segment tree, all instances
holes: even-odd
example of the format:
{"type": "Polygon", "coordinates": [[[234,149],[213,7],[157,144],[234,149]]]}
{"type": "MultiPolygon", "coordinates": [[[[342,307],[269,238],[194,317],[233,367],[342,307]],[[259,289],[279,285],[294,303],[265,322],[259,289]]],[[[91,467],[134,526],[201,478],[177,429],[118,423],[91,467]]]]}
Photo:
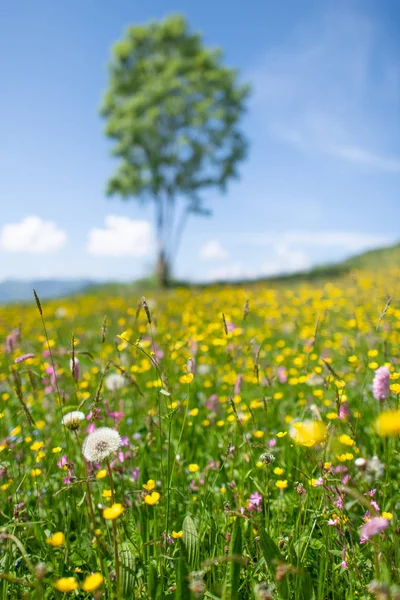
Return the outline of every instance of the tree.
{"type": "Polygon", "coordinates": [[[106,120],[105,132],[114,142],[112,153],[119,160],[116,172],[108,182],[107,192],[110,196],[116,194],[125,199],[135,198],[143,202],[152,202],[154,206],[157,244],[157,274],[160,285],[168,284],[172,261],[176,253],[183,230],[189,215],[211,215],[210,211],[204,207],[200,192],[215,185],[225,191],[228,180],[236,176],[238,163],[246,156],[247,142],[237,126],[250,91],[249,86],[238,82],[237,71],[221,65],[221,50],[205,48],[200,35],[191,33],[184,18],[180,16],[171,16],[160,22],[151,22],[147,25],[129,27],[124,38],[113,46],[109,74],[109,87],[104,97],[101,113],[106,120]]]}

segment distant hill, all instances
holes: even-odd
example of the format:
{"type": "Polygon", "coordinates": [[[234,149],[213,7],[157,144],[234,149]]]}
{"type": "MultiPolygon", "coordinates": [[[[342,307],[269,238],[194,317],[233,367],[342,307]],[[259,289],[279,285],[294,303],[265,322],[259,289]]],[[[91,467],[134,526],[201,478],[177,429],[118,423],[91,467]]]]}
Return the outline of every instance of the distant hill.
{"type": "MultiPolygon", "coordinates": [[[[149,279],[141,280],[130,283],[120,283],[116,282],[100,283],[85,279],[58,280],[54,279],[30,281],[8,280],[0,283],[0,303],[33,301],[33,288],[37,291],[40,298],[53,298],[65,296],[85,291],[89,289],[98,293],[123,296],[135,293],[140,293],[154,289],[155,285],[153,280],[149,279]]],[[[264,277],[254,281],[277,282],[298,282],[319,279],[335,278],[354,269],[379,270],[400,264],[400,243],[392,246],[368,251],[334,264],[319,265],[309,270],[287,274],[283,274],[271,277],[264,277]]],[[[231,282],[222,281],[202,284],[195,284],[184,281],[174,281],[171,287],[179,286],[190,287],[209,287],[217,283],[223,285],[250,285],[251,280],[231,282]]]]}
{"type": "Polygon", "coordinates": [[[85,279],[77,279],[65,280],[50,279],[46,280],[35,280],[31,281],[7,280],[0,282],[0,303],[33,301],[33,289],[36,290],[41,299],[65,296],[74,293],[85,290],[94,285],[92,281],[85,279]]]}

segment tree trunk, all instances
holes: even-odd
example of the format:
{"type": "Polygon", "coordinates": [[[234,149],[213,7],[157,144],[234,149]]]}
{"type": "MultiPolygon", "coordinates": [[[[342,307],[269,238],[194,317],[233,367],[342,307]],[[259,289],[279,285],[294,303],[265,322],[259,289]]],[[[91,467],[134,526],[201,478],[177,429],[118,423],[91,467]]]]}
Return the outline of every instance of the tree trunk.
{"type": "Polygon", "coordinates": [[[168,262],[165,256],[164,250],[160,250],[157,260],[156,269],[156,276],[157,282],[160,287],[164,288],[168,287],[169,283],[170,271],[168,262]]]}

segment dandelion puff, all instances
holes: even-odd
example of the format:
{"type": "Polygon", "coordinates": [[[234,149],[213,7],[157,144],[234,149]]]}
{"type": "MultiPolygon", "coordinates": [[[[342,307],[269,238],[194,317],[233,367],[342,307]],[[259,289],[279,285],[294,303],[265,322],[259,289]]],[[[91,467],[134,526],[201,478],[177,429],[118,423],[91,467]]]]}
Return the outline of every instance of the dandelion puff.
{"type": "Polygon", "coordinates": [[[80,424],[85,418],[85,416],[83,412],[79,411],[73,411],[68,413],[63,417],[62,422],[62,423],[67,429],[72,430],[76,430],[79,428],[80,424]]]}
{"type": "Polygon", "coordinates": [[[92,433],[87,436],[83,443],[82,452],[85,458],[90,462],[99,462],[109,457],[112,453],[117,451],[121,444],[121,437],[117,431],[107,427],[102,427],[97,429],[92,433]]]}
{"type": "Polygon", "coordinates": [[[126,381],[122,374],[117,373],[113,373],[109,375],[108,375],[105,380],[105,386],[107,390],[111,391],[115,391],[122,388],[126,385],[126,381]]]}

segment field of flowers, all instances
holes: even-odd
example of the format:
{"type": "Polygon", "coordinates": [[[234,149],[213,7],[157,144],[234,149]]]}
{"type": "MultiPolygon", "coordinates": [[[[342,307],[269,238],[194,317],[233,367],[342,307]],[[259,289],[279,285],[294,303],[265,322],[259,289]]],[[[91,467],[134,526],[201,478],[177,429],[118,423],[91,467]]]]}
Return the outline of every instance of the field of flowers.
{"type": "Polygon", "coordinates": [[[139,297],[111,297],[101,292],[66,299],[0,308],[0,522],[0,599],[47,598],[187,599],[192,598],[224,599],[341,600],[400,598],[399,551],[399,449],[400,413],[397,409],[400,390],[400,269],[378,273],[359,272],[328,282],[176,290],[139,297]]]}

